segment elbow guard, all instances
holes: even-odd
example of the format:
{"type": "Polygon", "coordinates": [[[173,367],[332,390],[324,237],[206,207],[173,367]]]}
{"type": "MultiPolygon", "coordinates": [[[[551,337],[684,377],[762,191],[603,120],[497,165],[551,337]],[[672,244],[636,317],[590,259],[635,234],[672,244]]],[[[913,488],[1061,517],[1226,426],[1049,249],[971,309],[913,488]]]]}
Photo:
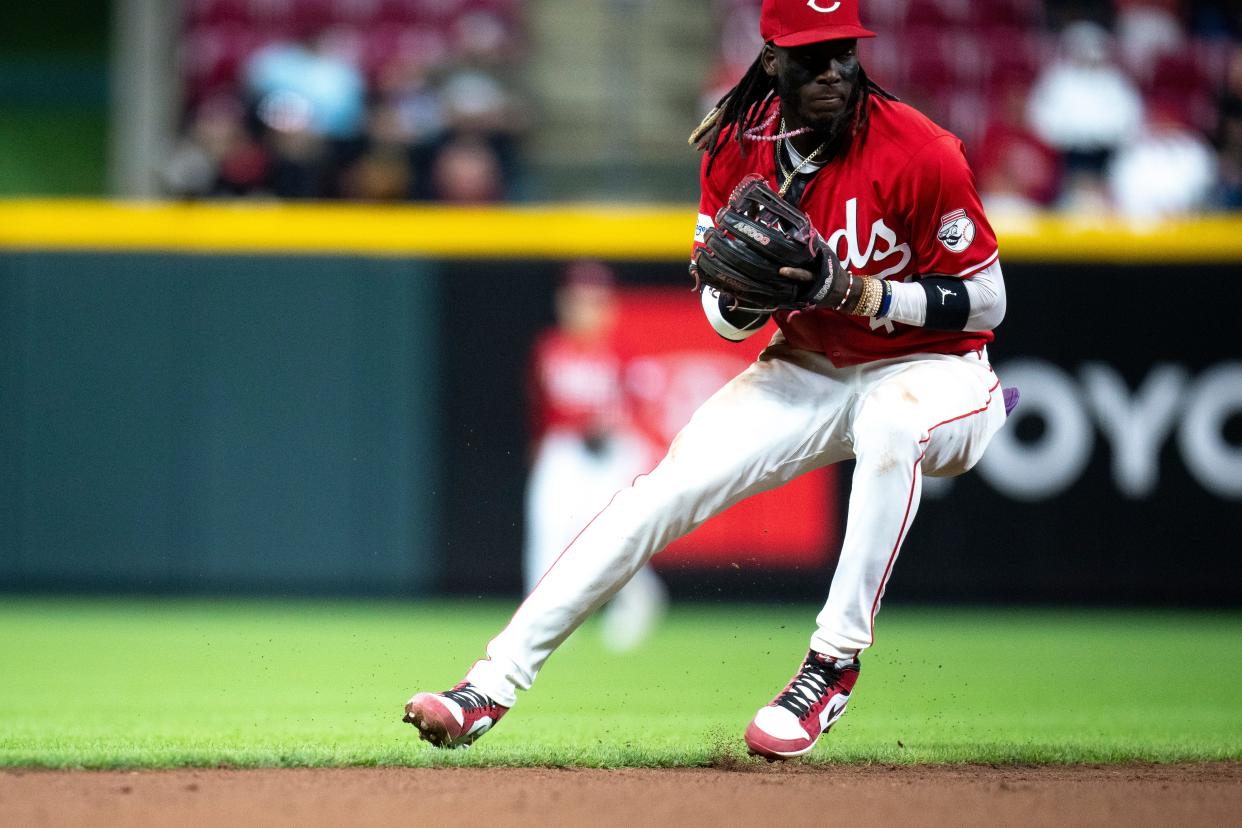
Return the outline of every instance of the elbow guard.
{"type": "Polygon", "coordinates": [[[962,280],[952,277],[935,276],[922,279],[920,283],[927,296],[926,317],[924,327],[928,329],[960,331],[964,329],[969,319],[971,306],[969,295],[962,280]]]}

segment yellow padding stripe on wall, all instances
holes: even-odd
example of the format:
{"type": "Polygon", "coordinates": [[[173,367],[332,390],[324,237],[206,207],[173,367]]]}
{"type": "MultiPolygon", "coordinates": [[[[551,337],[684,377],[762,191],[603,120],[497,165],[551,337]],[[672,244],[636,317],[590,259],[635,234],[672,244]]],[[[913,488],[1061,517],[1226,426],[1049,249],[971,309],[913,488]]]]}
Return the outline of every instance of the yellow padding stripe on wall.
{"type": "Polygon", "coordinates": [[[557,258],[587,256],[610,258],[662,259],[688,257],[697,213],[693,210],[673,211],[606,206],[574,208],[544,207],[502,209],[266,203],[151,204],[74,201],[0,202],[0,246],[34,249],[161,250],[198,252],[346,254],[440,258],[557,258]]]}
{"type": "MultiPolygon", "coordinates": [[[[688,258],[697,210],[692,207],[649,207],[620,205],[542,206],[484,209],[429,206],[382,206],[240,202],[182,204],[69,200],[0,200],[0,248],[36,250],[165,251],[212,253],[285,253],[444,258],[568,258],[588,256],[608,259],[677,260],[688,258]]],[[[1193,262],[1242,262],[1242,216],[1217,216],[1141,228],[1108,221],[1089,221],[1061,216],[1041,216],[1015,222],[996,221],[1004,261],[1193,262]]]]}

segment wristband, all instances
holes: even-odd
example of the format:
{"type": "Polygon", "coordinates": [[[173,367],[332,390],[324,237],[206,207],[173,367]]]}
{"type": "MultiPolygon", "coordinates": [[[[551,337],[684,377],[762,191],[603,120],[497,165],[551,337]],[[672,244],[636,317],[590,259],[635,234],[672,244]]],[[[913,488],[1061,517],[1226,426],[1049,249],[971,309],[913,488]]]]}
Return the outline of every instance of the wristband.
{"type": "Polygon", "coordinates": [[[970,313],[970,299],[962,280],[952,277],[935,276],[922,279],[920,283],[927,296],[926,317],[924,327],[928,329],[960,331],[965,329],[970,313]]]}
{"type": "Polygon", "coordinates": [[[875,315],[878,319],[886,317],[891,307],[892,297],[892,284],[886,279],[882,280],[883,286],[883,294],[879,310],[875,315]]]}

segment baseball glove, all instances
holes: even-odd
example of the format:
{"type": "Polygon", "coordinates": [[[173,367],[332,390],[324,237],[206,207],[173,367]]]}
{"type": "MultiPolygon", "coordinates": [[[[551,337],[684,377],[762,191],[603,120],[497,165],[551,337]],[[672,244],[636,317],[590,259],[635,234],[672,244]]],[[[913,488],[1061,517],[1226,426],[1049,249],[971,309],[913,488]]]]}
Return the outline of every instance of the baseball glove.
{"type": "Polygon", "coordinates": [[[704,235],[704,245],[697,250],[690,271],[698,281],[733,297],[733,308],[758,313],[823,306],[836,307],[847,295],[847,274],[805,214],[773,191],[761,175],[753,174],[743,179],[734,190],[727,205],[716,214],[715,225],[704,235]],[[781,275],[780,270],[787,267],[808,271],[812,277],[805,281],[781,275]]]}

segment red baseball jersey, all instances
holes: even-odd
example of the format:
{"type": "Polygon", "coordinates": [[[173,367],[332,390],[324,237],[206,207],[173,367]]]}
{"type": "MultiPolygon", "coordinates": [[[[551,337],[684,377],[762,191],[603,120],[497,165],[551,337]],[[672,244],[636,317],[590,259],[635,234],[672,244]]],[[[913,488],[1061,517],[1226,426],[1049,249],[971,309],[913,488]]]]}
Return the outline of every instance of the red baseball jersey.
{"type": "Polygon", "coordinates": [[[555,329],[540,334],[533,351],[531,368],[532,434],[536,441],[550,430],[568,430],[581,434],[615,429],[626,421],[627,404],[623,384],[624,360],[610,340],[606,339],[589,342],[574,339],[555,329]]]}
{"type": "MultiPolygon", "coordinates": [[[[919,276],[939,275],[967,279],[998,260],[997,241],[984,213],[961,141],[910,106],[873,95],[868,130],[855,138],[845,156],[833,159],[810,180],[798,204],[853,274],[908,281],[919,276]]],[[[827,309],[775,313],[775,319],[791,346],[826,354],[835,365],[842,366],[918,353],[960,354],[978,350],[994,338],[991,332],[942,331],[853,316],[827,309]]],[[[776,190],[780,187],[772,143],[747,142],[745,156],[732,138],[720,148],[708,176],[706,153],[701,170],[701,203],[696,248],[736,184],[749,173],[761,173],[776,190]]]]}

